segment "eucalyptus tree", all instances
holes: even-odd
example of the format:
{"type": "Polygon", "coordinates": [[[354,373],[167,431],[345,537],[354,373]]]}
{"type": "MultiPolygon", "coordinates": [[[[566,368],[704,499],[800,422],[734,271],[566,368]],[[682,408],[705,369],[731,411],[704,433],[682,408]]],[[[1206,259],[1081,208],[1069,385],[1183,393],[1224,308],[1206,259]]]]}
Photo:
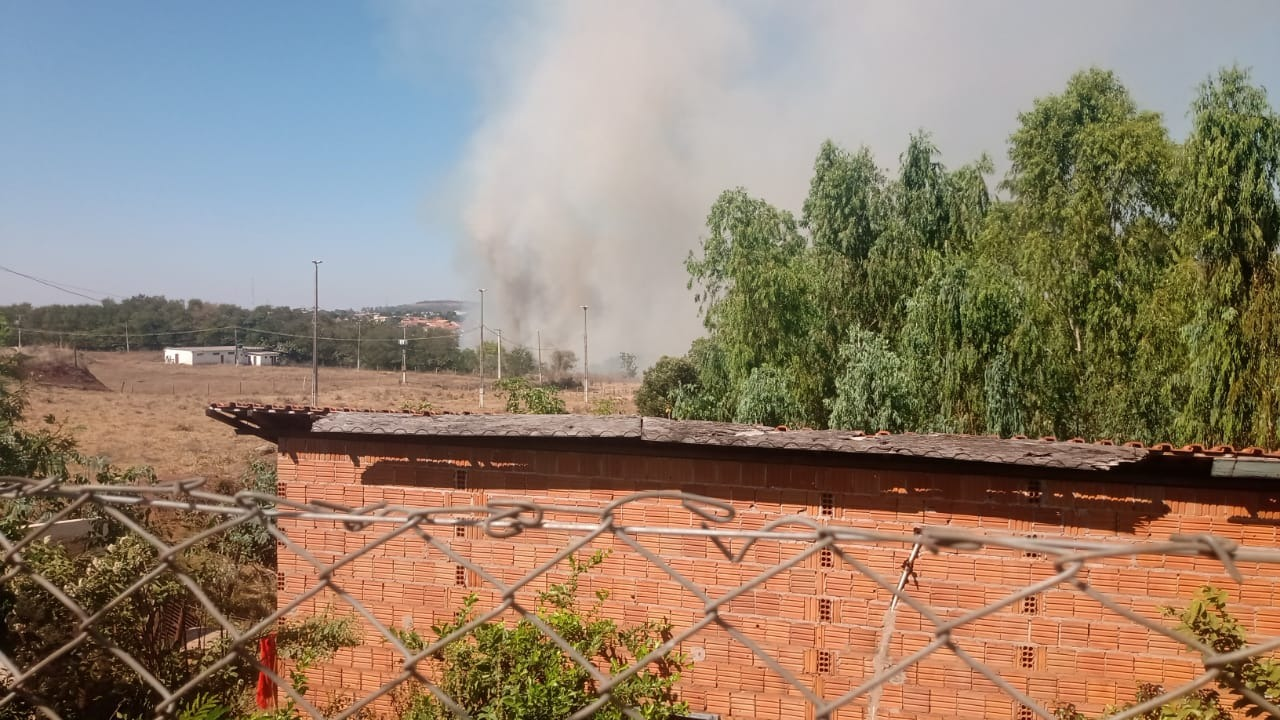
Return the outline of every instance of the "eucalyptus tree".
{"type": "Polygon", "coordinates": [[[899,175],[887,188],[889,215],[885,229],[869,252],[866,274],[871,303],[880,319],[879,330],[891,343],[896,341],[906,314],[908,300],[935,269],[938,260],[948,249],[947,237],[950,227],[948,180],[946,169],[938,159],[938,151],[929,134],[921,132],[911,136],[907,149],[901,154],[899,175]]]}
{"type": "Polygon", "coordinates": [[[1010,171],[1004,183],[1014,203],[1007,231],[1016,235],[1017,271],[1026,284],[1027,312],[1014,338],[1013,370],[1024,376],[1021,386],[1039,388],[1039,396],[1028,400],[1027,420],[1033,432],[1063,435],[1124,435],[1131,432],[1130,399],[1145,390],[1133,385],[1132,367],[1140,344],[1141,311],[1148,306],[1153,289],[1173,259],[1170,235],[1174,190],[1172,174],[1175,149],[1157,113],[1139,110],[1127,90],[1112,72],[1091,68],[1072,77],[1063,92],[1036,100],[1031,109],[1019,115],[1019,125],[1010,138],[1010,171]]]}
{"type": "Polygon", "coordinates": [[[836,428],[862,430],[869,432],[884,430],[895,432],[914,428],[908,377],[902,360],[892,349],[884,337],[872,331],[855,327],[850,329],[847,339],[840,349],[840,373],[836,379],[837,392],[830,402],[830,426],[836,428]]]}
{"type": "Polygon", "coordinates": [[[1199,271],[1192,301],[1192,318],[1185,331],[1190,345],[1189,396],[1177,423],[1184,437],[1210,442],[1277,445],[1278,344],[1277,251],[1280,247],[1280,201],[1277,186],[1280,169],[1280,125],[1263,89],[1250,83],[1248,71],[1231,67],[1202,85],[1192,107],[1193,128],[1185,146],[1181,192],[1178,197],[1181,248],[1199,271]]]}
{"type": "MultiPolygon", "coordinates": [[[[821,392],[821,381],[804,378],[814,371],[803,360],[811,354],[805,350],[814,334],[810,325],[822,314],[815,306],[811,274],[806,260],[807,244],[793,215],[748,194],[741,188],[724,192],[710,210],[700,256],[690,253],[686,264],[705,325],[721,350],[726,385],[736,391],[759,366],[769,365],[797,380],[798,392],[814,394],[821,392]]],[[[736,398],[727,398],[728,407],[736,406],[736,398]]]]}
{"type": "Polygon", "coordinates": [[[810,286],[816,314],[811,320],[806,364],[815,371],[806,376],[817,387],[808,387],[809,412],[819,424],[825,424],[828,407],[824,400],[834,396],[839,348],[851,326],[858,323],[872,330],[879,330],[882,316],[868,290],[867,275],[867,257],[885,230],[889,211],[885,176],[866,146],[851,153],[826,140],[816,156],[808,195],[804,201],[800,226],[807,231],[811,243],[807,258],[810,286]]]}

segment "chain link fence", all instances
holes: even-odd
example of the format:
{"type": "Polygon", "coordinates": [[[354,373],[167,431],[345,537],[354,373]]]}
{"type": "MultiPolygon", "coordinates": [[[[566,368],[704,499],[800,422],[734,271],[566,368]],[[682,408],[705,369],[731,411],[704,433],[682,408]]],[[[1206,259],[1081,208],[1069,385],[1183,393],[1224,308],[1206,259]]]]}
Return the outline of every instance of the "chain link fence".
{"type": "MultiPolygon", "coordinates": [[[[1280,636],[1233,644],[1204,640],[1178,628],[1176,620],[1153,617],[1089,579],[1090,568],[1122,568],[1140,558],[1157,566],[1192,557],[1199,572],[1212,566],[1223,583],[1276,584],[1280,549],[1244,547],[1213,536],[1177,537],[1155,542],[1087,542],[1080,539],[984,534],[948,527],[920,527],[912,534],[844,526],[811,516],[788,516],[750,528],[735,523],[735,508],[722,500],[679,493],[642,493],[590,508],[498,499],[479,506],[411,507],[388,504],[347,508],[250,492],[229,496],[203,491],[199,481],[155,486],[85,485],[7,477],[0,480],[7,517],[0,539],[4,562],[0,601],[7,623],[0,641],[0,717],[73,716],[51,693],[77,690],[49,680],[114,674],[117,683],[136,685],[151,716],[177,717],[215,687],[226,689],[248,670],[298,716],[336,719],[389,713],[388,699],[409,684],[425,689],[457,717],[472,716],[440,686],[434,663],[445,649],[492,620],[527,620],[588,676],[595,698],[569,716],[587,719],[607,707],[637,720],[645,716],[617,696],[621,685],[711,632],[726,636],[820,719],[855,708],[860,717],[902,716],[886,702],[884,691],[937,655],[1008,697],[1016,717],[1053,719],[1063,703],[1086,702],[1086,698],[1036,698],[1026,681],[1005,676],[998,664],[972,650],[971,630],[1049,591],[1068,591],[1142,633],[1183,647],[1198,671],[1172,688],[1160,687],[1129,707],[1113,708],[1112,718],[1134,718],[1216,686],[1256,713],[1280,717],[1274,690],[1240,669],[1280,648],[1280,636]],[[868,671],[846,681],[837,694],[813,685],[811,668],[799,668],[742,627],[730,605],[797,567],[816,561],[871,581],[887,601],[868,671]],[[661,643],[622,666],[603,666],[553,629],[530,597],[569,558],[598,547],[603,540],[654,568],[697,609],[694,623],[670,629],[661,643]],[[342,570],[393,542],[410,543],[449,566],[462,568],[493,600],[457,626],[414,647],[386,615],[372,609],[342,570]],[[360,623],[362,636],[392,658],[380,682],[325,708],[287,666],[264,658],[264,640],[300,611],[313,611],[322,597],[360,623]],[[921,590],[916,568],[923,558],[957,567],[976,553],[1029,560],[1044,571],[1013,591],[961,610],[935,608],[921,590]],[[257,611],[231,607],[227,596],[244,590],[247,559],[231,575],[212,573],[199,551],[215,543],[227,553],[227,538],[263,543],[310,571],[304,591],[259,598],[257,611]],[[710,542],[728,568],[765,544],[785,549],[768,568],[745,577],[727,592],[711,593],[666,558],[654,540],[710,542]],[[557,540],[556,550],[527,566],[500,569],[478,562],[451,541],[468,533],[474,539],[514,542],[541,532],[557,540]],[[322,559],[289,528],[306,526],[359,537],[336,557],[322,559]],[[692,520],[660,525],[627,524],[626,508],[640,502],[666,502],[692,520]],[[911,649],[890,642],[896,617],[912,613],[926,640],[911,649]],[[120,565],[111,580],[101,580],[110,562],[120,565]]],[[[114,708],[98,708],[93,714],[111,718],[114,708]]]]}

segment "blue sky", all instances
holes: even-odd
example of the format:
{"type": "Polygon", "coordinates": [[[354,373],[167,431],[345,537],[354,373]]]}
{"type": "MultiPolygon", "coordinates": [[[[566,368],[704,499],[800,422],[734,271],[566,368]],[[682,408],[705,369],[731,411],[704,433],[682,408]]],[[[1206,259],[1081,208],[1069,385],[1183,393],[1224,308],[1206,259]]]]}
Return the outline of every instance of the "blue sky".
{"type": "MultiPolygon", "coordinates": [[[[86,2],[0,1],[0,265],[104,295],[154,294],[249,304],[310,305],[313,259],[321,259],[321,306],[358,307],[439,297],[471,298],[485,285],[493,326],[566,343],[580,331],[580,304],[589,304],[606,355],[618,349],[682,352],[699,325],[680,262],[697,243],[705,214],[718,191],[737,185],[798,211],[818,143],[867,144],[891,168],[912,130],[930,129],[948,165],[963,164],[985,150],[1002,166],[1005,139],[1033,98],[1059,91],[1071,73],[1094,64],[1116,70],[1141,106],[1162,112],[1175,138],[1186,133],[1186,111],[1198,83],[1226,64],[1249,65],[1280,107],[1280,5],[1272,0],[1092,0],[1037,2],[658,0],[640,2],[437,0],[86,2]]],[[[0,304],[84,301],[0,272],[0,304]]]]}
{"type": "MultiPolygon", "coordinates": [[[[448,218],[430,217],[428,199],[448,178],[475,120],[473,90],[467,74],[442,54],[410,70],[399,59],[395,40],[377,6],[351,2],[41,2],[0,3],[0,264],[40,277],[125,296],[143,292],[248,303],[309,304],[312,258],[321,258],[327,304],[343,306],[405,301],[454,293],[454,234],[448,218]]],[[[6,274],[0,277],[0,302],[79,302],[76,298],[6,274]]]]}

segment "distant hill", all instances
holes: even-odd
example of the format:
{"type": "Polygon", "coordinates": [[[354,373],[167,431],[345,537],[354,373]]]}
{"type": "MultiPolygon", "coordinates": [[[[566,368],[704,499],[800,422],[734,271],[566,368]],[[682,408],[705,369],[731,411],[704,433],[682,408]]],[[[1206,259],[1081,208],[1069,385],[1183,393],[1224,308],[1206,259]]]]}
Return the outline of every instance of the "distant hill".
{"type": "Polygon", "coordinates": [[[388,314],[411,314],[428,313],[443,314],[451,312],[465,313],[472,303],[459,300],[445,299],[422,300],[414,303],[392,306],[386,306],[375,308],[376,311],[388,314]]]}

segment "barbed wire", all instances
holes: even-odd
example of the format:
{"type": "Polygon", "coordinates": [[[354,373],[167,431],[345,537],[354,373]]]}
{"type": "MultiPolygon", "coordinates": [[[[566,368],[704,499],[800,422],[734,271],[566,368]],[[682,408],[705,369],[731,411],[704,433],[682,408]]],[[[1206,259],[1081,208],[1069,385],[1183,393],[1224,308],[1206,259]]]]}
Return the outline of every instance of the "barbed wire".
{"type": "Polygon", "coordinates": [[[913,533],[860,528],[809,515],[789,515],[748,527],[729,501],[674,491],[640,492],[598,505],[542,503],[518,499],[491,499],[487,504],[426,507],[381,502],[358,508],[249,491],[229,495],[204,490],[202,480],[143,486],[72,484],[52,479],[0,478],[0,499],[10,504],[46,500],[54,503],[39,521],[0,534],[0,549],[4,562],[0,594],[17,578],[26,578],[75,619],[66,644],[24,666],[11,648],[0,644],[0,717],[19,701],[49,717],[61,717],[50,700],[35,692],[40,673],[84,647],[96,644],[130,669],[153,695],[155,717],[171,717],[218,672],[240,661],[271,680],[302,714],[336,720],[360,715],[407,683],[418,683],[460,719],[472,716],[441,687],[428,662],[484,624],[512,614],[534,626],[590,678],[597,697],[569,717],[588,718],[610,703],[627,717],[642,719],[640,711],[621,702],[614,694],[624,683],[703,633],[722,632],[749,650],[753,657],[810,705],[816,718],[831,718],[837,709],[861,701],[874,709],[884,688],[933,655],[947,652],[1034,717],[1054,720],[1054,711],[969,649],[959,631],[1046,591],[1068,589],[1088,598],[1121,619],[1185,648],[1202,666],[1192,679],[1109,716],[1119,720],[1135,717],[1216,684],[1230,689],[1261,711],[1280,718],[1280,708],[1237,672],[1242,662],[1263,658],[1280,647],[1280,636],[1225,650],[1138,612],[1089,580],[1087,569],[1121,559],[1198,557],[1235,582],[1245,582],[1244,564],[1271,582],[1270,566],[1280,568],[1280,549],[1248,547],[1211,535],[1175,536],[1159,541],[1103,541],[979,532],[948,526],[918,526],[913,533]],[[887,636],[881,636],[874,669],[845,692],[829,698],[804,681],[801,670],[781,660],[739,626],[729,605],[817,556],[864,577],[889,596],[889,614],[908,608],[922,618],[930,639],[894,662],[887,658],[887,636]],[[544,621],[528,592],[567,559],[602,539],[633,552],[692,597],[699,610],[695,623],[670,633],[661,644],[614,673],[600,667],[544,621]],[[254,652],[254,644],[284,619],[315,603],[322,592],[338,596],[394,656],[396,665],[381,684],[329,715],[254,652]],[[424,647],[415,650],[342,579],[342,571],[357,560],[399,540],[421,542],[422,548],[475,575],[497,602],[424,647]],[[233,621],[215,598],[220,588],[203,587],[182,562],[183,553],[244,526],[260,529],[296,562],[314,572],[314,584],[292,597],[281,595],[272,613],[233,621]],[[175,683],[169,668],[149,667],[101,628],[125,602],[162,576],[180,583],[222,639],[222,654],[175,683]],[[155,550],[155,564],[99,607],[85,607],[66,586],[33,570],[27,555],[52,538],[57,522],[86,514],[113,523],[155,550]],[[917,558],[925,553],[954,558],[995,550],[1041,559],[1047,573],[993,601],[956,614],[936,609],[918,594],[917,558]],[[645,542],[654,538],[702,539],[715,545],[725,566],[740,564],[763,542],[794,546],[795,551],[724,592],[714,595],[645,542]],[[501,568],[487,567],[450,543],[455,528],[473,528],[487,540],[515,541],[534,533],[554,533],[569,540],[507,580],[501,568]],[[358,546],[327,561],[288,528],[309,522],[360,536],[358,546]],[[139,512],[176,512],[208,521],[182,539],[164,540],[139,512]],[[627,523],[633,508],[653,502],[669,503],[687,515],[688,523],[627,523]],[[883,555],[909,552],[897,577],[884,572],[883,555]]]}

